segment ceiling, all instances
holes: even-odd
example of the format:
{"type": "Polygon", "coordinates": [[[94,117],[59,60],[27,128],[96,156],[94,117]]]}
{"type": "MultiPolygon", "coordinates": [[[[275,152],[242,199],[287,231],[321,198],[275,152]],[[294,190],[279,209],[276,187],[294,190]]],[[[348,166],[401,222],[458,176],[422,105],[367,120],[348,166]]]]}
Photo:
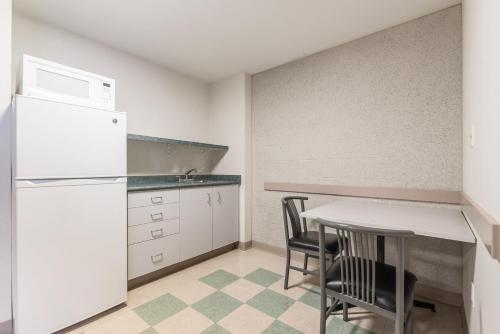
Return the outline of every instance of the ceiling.
{"type": "Polygon", "coordinates": [[[159,0],[14,0],[14,9],[29,16],[108,45],[207,82],[212,82],[241,72],[256,73],[331,47],[451,6],[461,2],[459,0],[159,0]]]}

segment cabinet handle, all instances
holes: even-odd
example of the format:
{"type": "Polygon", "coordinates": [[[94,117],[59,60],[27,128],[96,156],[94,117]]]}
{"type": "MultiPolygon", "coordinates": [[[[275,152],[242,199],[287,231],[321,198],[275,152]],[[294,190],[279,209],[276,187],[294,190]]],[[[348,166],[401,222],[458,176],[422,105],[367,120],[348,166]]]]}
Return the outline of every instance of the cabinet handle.
{"type": "Polygon", "coordinates": [[[151,230],[150,232],[154,240],[155,239],[165,236],[164,235],[163,228],[162,228],[155,230],[151,230]]]}
{"type": "Polygon", "coordinates": [[[163,198],[162,196],[158,196],[156,197],[151,197],[151,200],[152,204],[163,204],[163,198]]]}
{"type": "Polygon", "coordinates": [[[151,258],[152,263],[156,264],[157,263],[163,262],[163,253],[160,253],[156,255],[152,255],[151,258]]]}
{"type": "Polygon", "coordinates": [[[154,222],[163,221],[163,214],[161,211],[160,213],[150,214],[151,220],[154,222]]]}
{"type": "Polygon", "coordinates": [[[210,207],[211,205],[211,197],[210,193],[207,193],[207,203],[210,207]]]}
{"type": "Polygon", "coordinates": [[[222,200],[221,193],[219,192],[217,192],[218,196],[218,200],[217,200],[219,204],[222,204],[222,200]]]}

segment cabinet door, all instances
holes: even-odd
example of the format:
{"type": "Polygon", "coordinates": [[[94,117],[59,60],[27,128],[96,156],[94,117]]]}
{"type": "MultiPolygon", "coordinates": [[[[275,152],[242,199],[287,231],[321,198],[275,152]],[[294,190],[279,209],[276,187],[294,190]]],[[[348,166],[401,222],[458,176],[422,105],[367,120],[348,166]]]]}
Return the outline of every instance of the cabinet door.
{"type": "Polygon", "coordinates": [[[212,250],[212,207],[213,203],[212,192],[212,188],[208,187],[203,187],[199,188],[180,189],[180,222],[181,250],[180,255],[181,261],[194,257],[212,250]]]}
{"type": "Polygon", "coordinates": [[[213,192],[213,248],[215,249],[229,244],[239,240],[239,189],[238,185],[229,185],[227,186],[221,186],[213,187],[212,194],[213,192]]]}

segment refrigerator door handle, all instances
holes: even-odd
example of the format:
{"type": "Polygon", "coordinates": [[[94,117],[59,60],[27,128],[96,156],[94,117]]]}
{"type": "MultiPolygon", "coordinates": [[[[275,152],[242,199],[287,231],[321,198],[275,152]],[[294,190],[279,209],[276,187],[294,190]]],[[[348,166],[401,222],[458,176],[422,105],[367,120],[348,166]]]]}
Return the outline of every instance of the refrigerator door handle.
{"type": "Polygon", "coordinates": [[[91,185],[106,184],[127,183],[127,177],[98,177],[94,178],[89,178],[53,179],[36,179],[16,180],[16,188],[28,188],[45,187],[68,186],[76,186],[91,185]]]}

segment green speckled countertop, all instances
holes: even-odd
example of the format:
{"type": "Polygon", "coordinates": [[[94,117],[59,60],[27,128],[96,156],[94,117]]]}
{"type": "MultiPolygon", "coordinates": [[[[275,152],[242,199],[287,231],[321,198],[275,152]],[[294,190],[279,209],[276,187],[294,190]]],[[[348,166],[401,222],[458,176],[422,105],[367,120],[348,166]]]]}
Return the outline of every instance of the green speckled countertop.
{"type": "Polygon", "coordinates": [[[200,187],[236,184],[241,184],[241,175],[194,175],[194,180],[199,182],[185,182],[187,183],[178,182],[178,175],[154,175],[152,176],[128,176],[128,183],[127,188],[129,192],[150,190],[173,189],[179,188],[200,187]]]}

